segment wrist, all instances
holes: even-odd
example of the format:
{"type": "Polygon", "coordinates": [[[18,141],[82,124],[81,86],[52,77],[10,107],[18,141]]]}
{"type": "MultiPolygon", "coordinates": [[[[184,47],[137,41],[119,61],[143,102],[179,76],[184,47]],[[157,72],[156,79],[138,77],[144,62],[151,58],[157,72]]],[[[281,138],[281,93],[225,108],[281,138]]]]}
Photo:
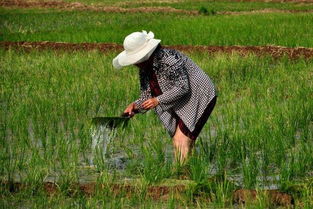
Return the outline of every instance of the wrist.
{"type": "Polygon", "coordinates": [[[157,97],[153,98],[155,99],[156,105],[158,105],[160,103],[158,98],[157,97]]]}
{"type": "Polygon", "coordinates": [[[158,103],[160,103],[159,99],[160,98],[156,97],[155,98],[158,103]]]}

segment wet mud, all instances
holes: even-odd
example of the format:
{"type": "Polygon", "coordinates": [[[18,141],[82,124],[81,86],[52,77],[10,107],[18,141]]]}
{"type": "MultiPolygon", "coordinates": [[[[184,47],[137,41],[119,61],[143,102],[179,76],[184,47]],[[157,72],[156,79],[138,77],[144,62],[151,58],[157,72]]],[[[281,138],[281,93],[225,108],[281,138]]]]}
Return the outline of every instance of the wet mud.
{"type": "MultiPolygon", "coordinates": [[[[167,48],[171,48],[186,52],[199,52],[211,54],[220,53],[225,53],[229,54],[236,53],[243,55],[254,54],[258,56],[262,56],[266,55],[276,58],[287,56],[291,59],[295,59],[303,57],[309,59],[313,58],[313,48],[309,48],[299,47],[295,48],[276,46],[201,46],[179,45],[175,45],[169,46],[165,45],[163,46],[167,48]]],[[[118,44],[112,43],[74,43],[52,42],[7,42],[3,41],[5,42],[0,42],[0,47],[1,47],[7,50],[9,49],[13,49],[29,51],[34,50],[44,50],[67,51],[88,51],[97,50],[104,53],[115,51],[123,51],[123,46],[118,44]]]]}
{"type": "MultiPolygon", "coordinates": [[[[2,0],[0,3],[0,7],[17,8],[52,8],[62,10],[83,10],[103,12],[118,13],[149,13],[153,12],[164,13],[175,13],[189,15],[202,15],[196,10],[191,10],[177,9],[169,6],[167,7],[146,7],[128,8],[124,8],[120,6],[114,6],[92,5],[88,5],[83,3],[77,2],[52,1],[37,1],[15,0],[2,0]]],[[[260,9],[262,10],[242,11],[237,12],[233,11],[226,11],[216,12],[217,15],[239,15],[243,14],[266,13],[302,13],[304,12],[309,13],[313,12],[313,10],[291,10],[269,9],[260,9]]],[[[281,2],[313,3],[313,1],[302,1],[287,0],[283,1],[278,1],[281,2]]],[[[121,5],[126,4],[123,1],[121,5]]],[[[139,2],[131,2],[134,3],[141,3],[139,2]]]]}

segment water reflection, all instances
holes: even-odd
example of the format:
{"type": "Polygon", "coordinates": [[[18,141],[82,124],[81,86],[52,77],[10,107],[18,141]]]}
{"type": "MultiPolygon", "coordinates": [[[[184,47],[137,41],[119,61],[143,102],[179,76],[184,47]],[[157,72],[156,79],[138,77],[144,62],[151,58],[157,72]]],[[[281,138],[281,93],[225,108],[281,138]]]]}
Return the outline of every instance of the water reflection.
{"type": "Polygon", "coordinates": [[[94,165],[94,160],[96,156],[100,158],[105,159],[106,153],[107,155],[107,150],[108,146],[112,139],[113,138],[115,137],[117,132],[116,129],[111,129],[104,125],[99,125],[97,126],[92,128],[91,133],[92,140],[91,149],[91,153],[90,157],[89,162],[90,165],[94,165]]]}

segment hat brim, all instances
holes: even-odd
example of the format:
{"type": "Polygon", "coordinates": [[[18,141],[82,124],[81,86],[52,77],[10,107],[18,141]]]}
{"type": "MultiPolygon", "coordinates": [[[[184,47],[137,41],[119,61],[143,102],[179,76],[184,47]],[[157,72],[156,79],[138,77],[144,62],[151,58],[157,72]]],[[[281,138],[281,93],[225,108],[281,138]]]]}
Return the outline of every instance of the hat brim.
{"type": "Polygon", "coordinates": [[[116,56],[113,60],[113,66],[118,69],[119,69],[125,66],[131,65],[136,63],[146,55],[153,50],[155,50],[155,49],[161,41],[162,40],[156,39],[151,39],[144,48],[136,53],[132,54],[127,54],[125,50],[116,56]]]}

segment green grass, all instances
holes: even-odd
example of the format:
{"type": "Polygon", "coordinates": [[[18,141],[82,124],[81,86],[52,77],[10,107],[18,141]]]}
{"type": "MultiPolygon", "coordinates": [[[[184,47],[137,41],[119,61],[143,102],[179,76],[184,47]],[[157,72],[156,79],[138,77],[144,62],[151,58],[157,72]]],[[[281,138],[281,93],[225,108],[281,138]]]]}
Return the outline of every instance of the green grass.
{"type": "Polygon", "coordinates": [[[311,38],[313,34],[313,14],[261,14],[230,16],[189,16],[173,14],[159,14],[155,13],[151,14],[108,14],[97,12],[90,12],[43,10],[10,10],[2,9],[0,17],[0,28],[1,32],[0,37],[0,41],[51,41],[74,42],[107,42],[122,43],[125,36],[134,31],[146,30],[155,32],[157,38],[163,39],[161,43],[171,45],[177,44],[200,45],[280,45],[292,47],[300,46],[307,47],[313,47],[313,39],[311,38]]]}
{"type": "Polygon", "coordinates": [[[220,1],[204,1],[186,0],[178,2],[172,1],[168,1],[161,3],[157,1],[151,1],[141,2],[121,0],[122,1],[102,0],[64,0],[67,2],[79,2],[87,4],[91,4],[107,6],[119,6],[127,8],[142,7],[170,7],[179,9],[190,10],[199,10],[202,6],[208,9],[212,9],[216,11],[245,11],[267,9],[295,10],[309,10],[313,9],[313,4],[304,4],[284,2],[283,3],[277,2],[248,2],[228,1],[224,0],[220,1]]]}
{"type": "MultiPolygon", "coordinates": [[[[10,197],[5,191],[1,191],[2,198],[0,204],[5,205],[18,205],[19,201],[38,208],[56,203],[63,207],[86,204],[88,208],[101,207],[135,207],[142,204],[153,209],[154,203],[142,193],[133,198],[113,197],[103,191],[93,198],[75,197],[70,199],[65,195],[69,185],[79,180],[82,162],[86,162],[90,148],[90,119],[95,116],[110,116],[119,115],[130,102],[134,101],[139,93],[138,70],[132,67],[117,71],[112,68],[111,61],[115,54],[102,54],[98,52],[72,52],[35,51],[28,53],[11,50],[7,51],[1,50],[1,109],[0,114],[1,122],[0,173],[1,179],[15,179],[19,177],[21,181],[29,183],[32,187],[26,192],[10,197]],[[46,177],[54,172],[58,173],[58,181],[62,194],[50,198],[41,193],[32,193],[32,188],[36,188],[46,177]]],[[[191,57],[213,80],[219,91],[216,108],[196,143],[196,153],[187,165],[187,177],[199,185],[187,192],[185,200],[169,200],[168,207],[175,205],[196,207],[192,199],[203,191],[208,191],[214,207],[226,207],[231,205],[231,192],[234,187],[228,180],[230,176],[237,174],[243,176],[242,188],[259,188],[270,183],[265,180],[265,176],[280,176],[274,183],[284,190],[291,184],[306,182],[313,165],[312,149],[313,127],[313,100],[311,90],[313,86],[312,79],[313,60],[305,60],[273,59],[269,57],[261,57],[217,54],[213,56],[194,52],[191,57]],[[216,176],[219,181],[207,184],[207,179],[216,176]]],[[[108,179],[106,162],[97,161],[97,182],[102,183],[113,182],[124,177],[139,178],[143,185],[159,183],[168,178],[181,178],[172,165],[171,140],[154,113],[151,111],[143,115],[139,115],[132,119],[128,128],[119,130],[109,147],[107,156],[122,155],[128,160],[127,168],[121,173],[117,171],[108,179]]],[[[297,198],[310,208],[312,204],[312,183],[307,183],[297,198]]]]}
{"type": "Polygon", "coordinates": [[[218,12],[229,11],[246,11],[257,10],[268,9],[291,10],[300,10],[304,11],[313,9],[313,4],[299,4],[293,3],[261,2],[246,2],[224,1],[200,1],[196,2],[192,1],[187,1],[183,2],[176,3],[178,2],[168,3],[153,3],[153,2],[126,4],[122,6],[127,7],[170,7],[178,9],[190,10],[194,10],[198,11],[202,7],[213,10],[218,12]]]}
{"type": "MultiPolygon", "coordinates": [[[[95,116],[115,116],[120,114],[128,104],[136,99],[139,93],[138,70],[132,67],[117,71],[112,68],[111,62],[116,53],[102,54],[96,51],[87,52],[34,51],[28,52],[0,49],[0,144],[0,180],[19,180],[30,186],[24,191],[13,195],[0,187],[0,208],[157,208],[228,208],[232,207],[232,191],[238,187],[257,189],[273,184],[283,191],[293,194],[296,199],[296,208],[313,208],[312,157],[313,119],[313,82],[313,60],[290,60],[286,58],[276,59],[251,55],[244,57],[237,55],[194,53],[188,54],[212,78],[219,91],[216,108],[197,141],[195,153],[184,168],[174,164],[171,140],[153,111],[134,117],[126,129],[119,129],[108,147],[107,158],[118,156],[127,161],[124,171],[110,167],[101,154],[97,153],[94,168],[86,168],[91,154],[91,118],[95,116]],[[105,184],[123,182],[125,178],[136,179],[137,193],[128,199],[123,195],[114,195],[107,189],[101,189],[92,197],[86,197],[79,194],[68,196],[72,182],[92,180],[105,184]],[[187,178],[190,185],[181,197],[170,196],[167,201],[155,201],[146,195],[147,185],[175,185],[181,183],[180,178],[187,178]],[[38,186],[48,178],[57,180],[61,193],[48,197],[38,186]],[[277,179],[266,180],[276,175],[277,179]],[[242,182],[235,177],[240,175],[242,182]]],[[[190,16],[174,14],[107,14],[99,12],[90,12],[0,8],[0,41],[112,42],[121,44],[126,34],[143,29],[153,31],[163,44],[214,45],[276,45],[313,47],[313,14],[262,14],[231,16],[190,16]]],[[[269,3],[239,3],[183,1],[183,3],[153,4],[147,3],[142,6],[170,6],[176,8],[197,10],[201,7],[216,11],[238,11],[267,8],[292,9],[312,9],[312,5],[269,3]]],[[[258,208],[273,207],[261,195],[256,203],[246,204],[245,208],[258,208]]],[[[96,0],[85,0],[80,2],[111,5],[121,1],[104,0],[100,2],[96,0]]],[[[140,5],[132,4],[127,6],[135,7],[140,5]]]]}

